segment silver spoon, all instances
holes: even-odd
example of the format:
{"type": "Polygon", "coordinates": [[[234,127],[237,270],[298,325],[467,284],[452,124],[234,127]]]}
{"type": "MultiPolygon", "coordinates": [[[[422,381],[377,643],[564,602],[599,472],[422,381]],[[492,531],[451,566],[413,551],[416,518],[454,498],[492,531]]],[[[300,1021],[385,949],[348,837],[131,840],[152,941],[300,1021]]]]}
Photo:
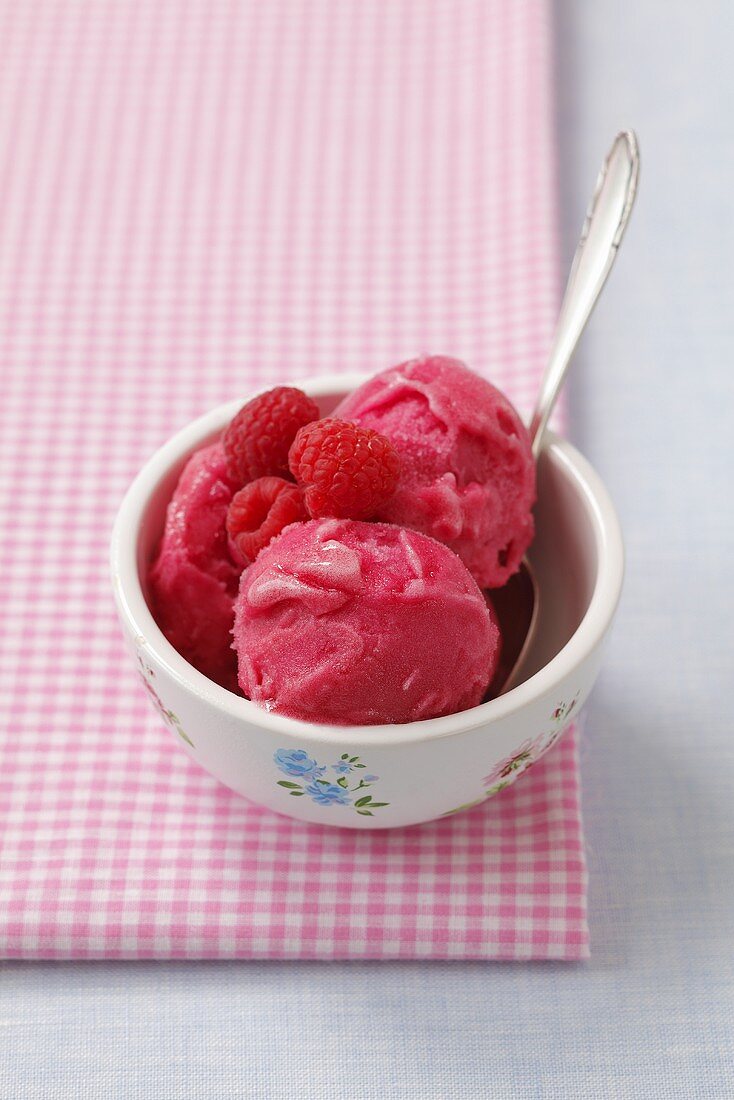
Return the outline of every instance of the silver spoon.
{"type": "MultiPolygon", "coordinates": [[[[572,264],[560,312],[551,353],[542,381],[529,429],[533,454],[537,461],[541,452],[547,423],[565,379],[571,359],[612,267],[632,210],[637,190],[640,161],[636,136],[633,131],[622,131],[616,137],[600,171],[572,264]]],[[[506,693],[524,679],[524,664],[537,632],[540,615],[540,593],[533,572],[525,558],[518,573],[501,589],[492,591],[491,596],[503,636],[503,656],[489,692],[490,697],[506,693]]]]}

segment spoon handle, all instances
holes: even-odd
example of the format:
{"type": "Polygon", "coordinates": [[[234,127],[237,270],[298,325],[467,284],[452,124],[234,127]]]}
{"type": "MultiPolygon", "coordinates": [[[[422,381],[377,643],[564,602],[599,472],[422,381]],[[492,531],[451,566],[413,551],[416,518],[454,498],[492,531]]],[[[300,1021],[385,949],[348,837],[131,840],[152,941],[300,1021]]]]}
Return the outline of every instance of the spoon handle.
{"type": "Polygon", "coordinates": [[[533,453],[537,459],[547,422],[555,403],[576,346],[612,267],[635,200],[640,162],[636,136],[633,131],[622,131],[617,136],[602,166],[588,211],[569,275],[549,361],[544,374],[530,427],[533,453]]]}

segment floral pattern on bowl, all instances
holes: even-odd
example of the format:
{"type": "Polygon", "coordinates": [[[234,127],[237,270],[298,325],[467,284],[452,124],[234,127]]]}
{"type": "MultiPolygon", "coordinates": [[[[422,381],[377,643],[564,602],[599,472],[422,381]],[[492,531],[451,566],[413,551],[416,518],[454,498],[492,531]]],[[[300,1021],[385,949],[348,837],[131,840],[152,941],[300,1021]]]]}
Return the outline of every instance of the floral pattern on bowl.
{"type": "Polygon", "coordinates": [[[275,764],[288,779],[281,779],[276,782],[293,797],[308,797],[320,806],[350,806],[361,816],[374,816],[374,810],[390,804],[386,802],[374,801],[372,794],[362,794],[355,798],[356,793],[366,789],[380,778],[376,775],[359,773],[367,768],[358,757],[343,753],[338,761],[330,765],[321,765],[300,748],[295,750],[280,748],[274,754],[275,764]]]}
{"type": "Polygon", "coordinates": [[[142,658],[138,654],[138,662],[140,666],[139,674],[147,692],[154,706],[166,724],[175,731],[178,736],[186,743],[194,749],[194,744],[184,730],[177,715],[171,710],[166,707],[152,684],[152,680],[155,676],[155,671],[143,662],[142,658]]]}
{"type": "Polygon", "coordinates": [[[484,791],[478,798],[447,811],[440,816],[449,816],[474,807],[482,803],[511,785],[526,771],[556,742],[563,732],[578,702],[580,691],[568,702],[559,704],[550,717],[551,727],[532,739],[527,739],[509,756],[495,763],[483,780],[484,791]]]}

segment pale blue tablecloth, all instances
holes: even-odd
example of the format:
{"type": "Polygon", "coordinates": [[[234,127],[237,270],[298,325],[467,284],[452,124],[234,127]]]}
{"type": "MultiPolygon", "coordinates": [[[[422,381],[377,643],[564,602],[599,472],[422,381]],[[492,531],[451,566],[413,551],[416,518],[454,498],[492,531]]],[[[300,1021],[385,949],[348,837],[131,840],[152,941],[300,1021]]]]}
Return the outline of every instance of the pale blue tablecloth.
{"type": "Polygon", "coordinates": [[[0,1096],[3,1100],[178,1097],[416,1098],[734,1098],[734,728],[732,721],[734,586],[734,220],[729,210],[734,198],[734,10],[728,2],[561,2],[558,7],[561,166],[565,253],[570,257],[597,167],[616,128],[633,125],[639,132],[644,161],[640,199],[622,255],[577,363],[573,385],[574,437],[604,475],[620,508],[628,546],[628,581],[615,635],[589,714],[582,753],[584,806],[591,875],[592,961],[577,965],[377,964],[5,965],[0,968],[0,1096]]]}

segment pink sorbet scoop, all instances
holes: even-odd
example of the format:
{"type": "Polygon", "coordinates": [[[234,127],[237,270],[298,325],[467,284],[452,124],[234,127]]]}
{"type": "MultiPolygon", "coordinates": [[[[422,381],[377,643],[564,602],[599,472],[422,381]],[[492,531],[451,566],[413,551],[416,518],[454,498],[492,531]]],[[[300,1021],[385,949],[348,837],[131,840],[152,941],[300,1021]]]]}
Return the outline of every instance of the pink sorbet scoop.
{"type": "Polygon", "coordinates": [[[152,610],[160,628],[174,647],[198,670],[224,687],[237,692],[236,658],[231,648],[231,633],[234,616],[233,606],[241,570],[233,564],[228,551],[225,524],[227,508],[238,487],[227,474],[224,453],[219,442],[196,451],[187,462],[168,507],[161,547],[148,577],[152,610]]]}
{"type": "Polygon", "coordinates": [[[388,524],[326,519],[292,524],[266,548],[243,574],[235,608],[234,646],[238,654],[239,682],[245,694],[265,707],[299,719],[345,725],[403,723],[454,713],[478,704],[492,678],[498,657],[499,632],[476,583],[458,557],[443,545],[419,533],[388,524]]]}
{"type": "Polygon", "coordinates": [[[378,519],[416,529],[446,544],[460,556],[481,587],[500,587],[516,572],[535,531],[531,511],[535,498],[535,467],[528,433],[511,403],[499,390],[455,359],[434,356],[416,359],[377,374],[343,400],[332,414],[382,432],[393,444],[401,457],[402,469],[397,491],[378,513],[378,519]]]}

